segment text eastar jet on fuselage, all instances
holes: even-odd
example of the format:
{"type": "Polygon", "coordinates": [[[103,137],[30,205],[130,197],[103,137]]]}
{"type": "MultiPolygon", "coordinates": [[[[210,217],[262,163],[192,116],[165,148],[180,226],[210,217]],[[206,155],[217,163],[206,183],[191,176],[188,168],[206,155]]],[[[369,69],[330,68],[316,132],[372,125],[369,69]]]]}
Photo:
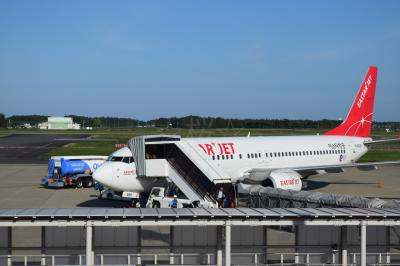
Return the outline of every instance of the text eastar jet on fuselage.
{"type": "MultiPolygon", "coordinates": [[[[186,160],[186,173],[193,172],[192,179],[207,177],[212,184],[225,183],[241,183],[259,184],[278,188],[300,190],[302,186],[301,179],[313,175],[329,172],[339,172],[348,167],[357,167],[361,169],[374,168],[378,165],[389,164],[400,164],[399,160],[375,163],[356,163],[358,159],[364,155],[372,144],[379,142],[393,140],[383,140],[373,141],[370,137],[372,122],[375,91],[377,79],[377,68],[371,66],[351,107],[349,114],[342,124],[322,135],[300,136],[236,137],[208,138],[182,138],[178,136],[149,138],[146,144],[146,160],[148,171],[152,172],[152,166],[157,167],[154,160],[164,160],[172,166],[177,165],[178,160],[186,160]]],[[[155,181],[164,177],[149,174],[145,176],[139,173],[130,149],[126,147],[112,154],[107,162],[94,172],[93,179],[116,191],[148,192],[155,181]]],[[[181,169],[176,169],[177,172],[185,172],[181,169]]]]}

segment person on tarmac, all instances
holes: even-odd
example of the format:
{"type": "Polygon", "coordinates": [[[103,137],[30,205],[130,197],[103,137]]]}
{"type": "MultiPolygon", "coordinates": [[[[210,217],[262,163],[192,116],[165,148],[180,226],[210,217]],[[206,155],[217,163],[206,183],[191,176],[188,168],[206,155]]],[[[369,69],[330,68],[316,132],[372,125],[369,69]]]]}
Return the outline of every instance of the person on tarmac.
{"type": "Polygon", "coordinates": [[[173,198],[170,203],[170,207],[173,208],[177,208],[177,203],[178,203],[177,199],[177,195],[175,194],[173,197],[173,198]]]}
{"type": "Polygon", "coordinates": [[[221,185],[219,192],[218,190],[217,198],[218,208],[222,208],[223,207],[223,203],[225,198],[225,194],[224,193],[223,188],[221,185]]]}
{"type": "Polygon", "coordinates": [[[223,201],[223,208],[230,208],[230,197],[228,196],[226,196],[223,201]]]}

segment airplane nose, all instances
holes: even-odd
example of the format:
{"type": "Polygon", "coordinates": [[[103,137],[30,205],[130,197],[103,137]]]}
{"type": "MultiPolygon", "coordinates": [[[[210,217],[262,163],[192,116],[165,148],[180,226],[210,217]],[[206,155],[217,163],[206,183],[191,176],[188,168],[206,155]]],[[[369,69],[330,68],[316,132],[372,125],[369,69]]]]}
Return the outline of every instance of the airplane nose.
{"type": "Polygon", "coordinates": [[[112,169],[105,164],[104,164],[94,171],[92,176],[95,181],[103,185],[108,187],[111,186],[113,174],[112,169]]]}

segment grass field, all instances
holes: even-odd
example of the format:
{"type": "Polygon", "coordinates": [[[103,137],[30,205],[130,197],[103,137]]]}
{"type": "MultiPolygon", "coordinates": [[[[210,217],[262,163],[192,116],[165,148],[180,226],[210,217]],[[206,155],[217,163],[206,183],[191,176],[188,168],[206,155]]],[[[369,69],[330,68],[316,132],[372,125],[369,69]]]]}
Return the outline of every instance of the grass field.
{"type": "MultiPolygon", "coordinates": [[[[115,143],[127,143],[130,138],[134,136],[145,135],[167,134],[174,135],[179,135],[183,137],[212,137],[235,136],[246,136],[250,133],[251,136],[291,135],[310,135],[323,134],[327,129],[322,129],[318,130],[314,129],[173,129],[151,128],[136,128],[132,129],[106,129],[87,131],[81,130],[47,131],[32,129],[0,130],[0,137],[11,134],[38,134],[42,133],[63,134],[78,134],[87,133],[92,135],[91,140],[68,144],[61,148],[53,149],[41,159],[46,159],[50,156],[57,155],[108,155],[116,150],[115,143]]],[[[400,160],[400,142],[394,142],[374,146],[360,161],[375,161],[400,160]]],[[[396,132],[387,133],[383,131],[373,131],[372,138],[377,139],[398,138],[400,133],[396,132]]]]}

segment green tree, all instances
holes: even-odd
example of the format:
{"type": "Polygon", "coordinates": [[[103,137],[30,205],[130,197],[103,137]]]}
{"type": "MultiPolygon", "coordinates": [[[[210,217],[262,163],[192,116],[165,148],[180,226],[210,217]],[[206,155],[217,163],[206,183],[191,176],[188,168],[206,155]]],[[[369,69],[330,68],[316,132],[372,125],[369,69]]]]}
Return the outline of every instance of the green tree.
{"type": "Polygon", "coordinates": [[[0,113],[0,128],[5,128],[7,125],[5,115],[2,113],[0,113]]]}

